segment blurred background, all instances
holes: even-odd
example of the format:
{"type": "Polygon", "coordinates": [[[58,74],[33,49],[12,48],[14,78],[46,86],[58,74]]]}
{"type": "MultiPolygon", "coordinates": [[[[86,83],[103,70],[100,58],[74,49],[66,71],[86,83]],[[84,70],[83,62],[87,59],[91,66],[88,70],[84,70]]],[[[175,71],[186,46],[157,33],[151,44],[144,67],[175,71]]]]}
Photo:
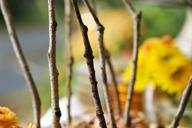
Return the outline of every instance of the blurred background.
{"type": "MultiPolygon", "coordinates": [[[[42,100],[42,104],[43,112],[45,112],[50,105],[50,92],[47,59],[46,53],[48,48],[48,26],[47,1],[41,0],[29,0],[31,1],[22,0],[16,1],[8,0],[9,6],[13,15],[16,28],[21,44],[30,66],[33,75],[37,84],[42,100]]],[[[10,42],[1,13],[0,14],[0,106],[8,106],[16,112],[21,122],[22,121],[32,121],[32,116],[31,99],[26,84],[15,56],[10,42]]],[[[141,32],[141,42],[151,37],[161,37],[166,35],[170,35],[174,38],[178,37],[184,25],[186,18],[188,8],[183,1],[177,1],[166,0],[159,2],[151,0],[147,0],[146,2],[140,1],[135,1],[134,4],[136,8],[142,10],[143,14],[141,32]]],[[[98,13],[106,29],[106,35],[105,37],[107,45],[114,57],[123,56],[129,58],[131,51],[132,32],[131,29],[132,27],[129,14],[125,10],[123,4],[117,0],[97,0],[98,8],[98,13]]],[[[64,32],[63,19],[64,13],[63,0],[57,0],[57,14],[56,18],[58,22],[57,41],[57,62],[60,74],[59,78],[60,88],[60,96],[62,97],[66,94],[64,89],[66,69],[65,68],[66,63],[64,46],[65,48],[64,40],[65,36],[64,32]]],[[[84,62],[82,55],[83,55],[83,50],[79,48],[79,44],[74,47],[74,52],[76,63],[75,67],[78,69],[78,65],[84,62]]],[[[73,28],[72,42],[81,43],[82,40],[77,26],[73,28]]],[[[84,18],[84,22],[94,29],[94,24],[90,23],[90,17],[83,5],[81,8],[84,18]]],[[[92,43],[96,39],[91,29],[90,36],[92,43]]],[[[77,80],[74,74],[73,83],[77,80]]],[[[76,26],[76,20],[74,20],[74,26],[76,26]]],[[[93,46],[95,50],[97,46],[93,46]]],[[[94,50],[96,55],[98,53],[94,50]]]]}

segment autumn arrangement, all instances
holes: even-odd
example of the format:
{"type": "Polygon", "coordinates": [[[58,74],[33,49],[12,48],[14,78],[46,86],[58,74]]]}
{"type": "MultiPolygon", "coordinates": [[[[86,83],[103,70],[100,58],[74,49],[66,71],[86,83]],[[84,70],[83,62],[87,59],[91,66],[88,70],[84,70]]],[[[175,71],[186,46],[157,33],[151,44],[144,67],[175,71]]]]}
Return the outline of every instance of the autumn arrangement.
{"type": "MultiPolygon", "coordinates": [[[[174,44],[170,37],[165,37],[161,39],[156,38],[146,41],[139,49],[140,35],[140,29],[142,16],[142,12],[135,9],[130,0],[122,0],[122,2],[129,13],[130,13],[133,26],[133,48],[131,61],[125,70],[123,76],[123,80],[121,84],[118,83],[116,77],[109,50],[106,48],[104,34],[106,28],[102,24],[97,13],[96,1],[92,0],[82,0],[82,1],[92,16],[97,27],[97,42],[99,54],[100,66],[100,74],[102,77],[102,85],[105,98],[106,108],[107,108],[106,115],[103,109],[98,90],[98,84],[95,73],[94,60],[93,52],[88,33],[89,28],[84,24],[77,0],[65,0],[65,16],[64,18],[65,40],[67,51],[68,59],[67,70],[67,81],[66,85],[68,92],[68,101],[67,110],[68,122],[60,122],[61,112],[59,105],[59,86],[58,77],[59,73],[56,62],[56,36],[57,26],[55,10],[55,0],[48,0],[49,30],[49,46],[47,55],[49,71],[51,94],[51,105],[53,118],[51,127],[56,128],[66,127],[73,128],[108,128],[106,127],[115,128],[149,128],[153,126],[151,124],[147,119],[143,113],[138,111],[132,111],[134,108],[134,93],[137,92],[143,91],[149,81],[153,84],[153,88],[160,88],[171,93],[177,93],[182,95],[178,109],[171,123],[167,127],[177,128],[185,110],[191,94],[192,88],[192,80],[190,77],[192,68],[189,61],[181,55],[177,48],[172,44],[174,44]],[[81,121],[79,122],[73,118],[71,112],[72,84],[72,77],[75,75],[73,71],[74,60],[72,43],[71,39],[72,31],[72,19],[74,13],[75,18],[79,25],[83,39],[84,51],[84,56],[88,69],[92,96],[94,101],[95,109],[95,119],[91,122],[81,121]],[[178,80],[175,82],[170,80],[169,77],[162,77],[167,70],[171,70],[175,71],[174,77],[170,72],[170,76],[178,80]],[[126,88],[126,97],[122,108],[121,92],[121,88],[126,88]],[[109,70],[113,87],[112,89],[108,87],[109,83],[108,80],[107,67],[109,70]],[[165,61],[169,60],[173,55],[175,59],[171,60],[171,66],[167,66],[165,61]],[[174,65],[177,65],[179,70],[174,69],[174,65]],[[167,69],[159,68],[161,64],[167,69]],[[178,71],[182,75],[178,77],[178,71]],[[186,86],[179,85],[181,84],[186,84],[186,86]],[[187,80],[183,78],[184,74],[187,80]],[[171,85],[178,85],[175,87],[171,85]]],[[[41,128],[41,103],[40,96],[21,46],[13,23],[13,19],[9,10],[9,7],[6,0],[0,0],[0,4],[1,10],[14,51],[22,70],[31,94],[34,118],[33,123],[29,124],[28,128],[41,128]]],[[[6,107],[0,107],[0,128],[15,128],[20,127],[17,121],[16,114],[6,107]]],[[[155,124],[156,127],[161,127],[160,124],[155,124]]]]}

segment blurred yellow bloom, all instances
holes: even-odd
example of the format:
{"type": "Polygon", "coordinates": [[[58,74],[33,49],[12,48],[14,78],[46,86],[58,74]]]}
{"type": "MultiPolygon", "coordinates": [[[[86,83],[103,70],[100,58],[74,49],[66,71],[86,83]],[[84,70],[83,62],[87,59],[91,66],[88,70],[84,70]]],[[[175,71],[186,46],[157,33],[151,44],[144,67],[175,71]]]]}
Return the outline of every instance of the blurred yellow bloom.
{"type": "MultiPolygon", "coordinates": [[[[127,12],[121,9],[111,10],[105,9],[107,10],[102,10],[102,14],[98,9],[98,14],[102,22],[107,29],[105,31],[105,44],[108,49],[112,55],[119,55],[126,51],[125,50],[130,48],[130,43],[132,39],[132,23],[130,19],[130,15],[126,13],[127,12]],[[116,24],[120,22],[122,24],[116,25],[116,24]],[[112,19],[114,20],[111,20],[111,17],[116,17],[112,19]]],[[[90,14],[91,13],[84,12],[82,17],[85,24],[89,27],[89,31],[88,32],[90,41],[93,51],[94,56],[96,57],[98,56],[98,52],[97,47],[98,47],[97,42],[96,27],[92,17],[90,14]]],[[[73,49],[73,54],[75,58],[75,60],[81,60],[83,56],[84,52],[84,46],[82,42],[83,40],[80,31],[78,31],[73,33],[71,43],[72,41],[73,49]]]]}
{"type": "Polygon", "coordinates": [[[29,123],[28,128],[37,128],[35,124],[31,123],[29,123]]]}
{"type": "MultiPolygon", "coordinates": [[[[170,36],[166,36],[162,38],[151,38],[146,40],[139,49],[138,65],[137,78],[136,83],[135,90],[139,92],[143,91],[149,83],[152,83],[155,87],[159,87],[163,90],[169,93],[172,93],[181,94],[184,89],[186,86],[188,80],[192,72],[192,65],[191,61],[182,54],[176,46],[174,41],[170,36]]],[[[128,64],[128,65],[123,75],[123,81],[127,83],[130,79],[131,75],[131,64],[128,64]]]]}
{"type": "Polygon", "coordinates": [[[16,114],[10,110],[10,109],[6,107],[1,107],[0,105],[0,128],[19,128],[17,120],[16,114]]]}

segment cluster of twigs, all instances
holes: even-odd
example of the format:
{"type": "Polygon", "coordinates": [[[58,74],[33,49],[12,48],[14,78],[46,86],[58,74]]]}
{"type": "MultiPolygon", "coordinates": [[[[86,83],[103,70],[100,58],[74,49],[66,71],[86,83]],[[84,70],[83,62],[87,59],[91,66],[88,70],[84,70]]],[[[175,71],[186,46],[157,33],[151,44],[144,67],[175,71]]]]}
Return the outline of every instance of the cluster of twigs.
{"type": "MultiPolygon", "coordinates": [[[[73,5],[75,12],[77,20],[81,29],[83,39],[83,43],[85,48],[84,56],[86,60],[88,69],[92,92],[96,109],[96,115],[99,121],[100,128],[107,128],[107,126],[102,107],[97,86],[97,82],[95,74],[94,63],[94,58],[88,35],[88,28],[83,22],[77,1],[78,0],[65,0],[65,24],[66,40],[68,51],[68,75],[67,79],[68,97],[68,105],[67,109],[68,113],[68,122],[70,126],[72,120],[71,113],[71,99],[72,91],[71,84],[73,73],[73,58],[71,40],[71,30],[72,10],[71,5],[73,5]]],[[[121,117],[120,104],[119,99],[119,95],[117,89],[117,82],[112,64],[110,58],[110,54],[106,48],[104,42],[104,32],[105,28],[101,23],[97,15],[96,10],[95,1],[91,2],[87,0],[83,0],[83,1],[91,14],[97,26],[98,36],[98,45],[100,61],[102,79],[106,103],[107,105],[107,110],[111,124],[110,127],[114,128],[118,127],[117,126],[114,113],[112,107],[111,101],[108,90],[108,82],[106,70],[106,64],[109,68],[115,90],[115,94],[117,113],[118,116],[121,117]]],[[[58,73],[56,62],[56,29],[57,25],[55,15],[55,0],[48,0],[49,24],[49,38],[48,59],[51,93],[51,98],[53,117],[53,128],[61,128],[60,119],[61,114],[60,110],[59,105],[58,73]]],[[[11,14],[7,5],[7,0],[0,0],[0,5],[1,9],[7,28],[12,45],[22,70],[25,78],[29,86],[32,96],[32,100],[34,115],[34,122],[37,126],[37,128],[40,128],[41,104],[39,94],[35,83],[30,72],[28,64],[24,55],[14,27],[11,14]]],[[[129,86],[126,106],[124,112],[125,126],[131,126],[131,118],[130,113],[132,105],[132,99],[134,91],[134,87],[136,79],[137,70],[138,50],[138,45],[140,34],[141,11],[136,11],[129,0],[122,0],[132,17],[133,27],[133,41],[132,76],[130,83],[127,85],[129,86]]],[[[171,124],[171,128],[175,128],[178,126],[187,104],[192,90],[192,79],[190,79],[189,84],[184,92],[179,106],[178,111],[171,124]]]]}
{"type": "Polygon", "coordinates": [[[84,56],[86,59],[87,65],[89,72],[89,77],[90,79],[92,92],[96,108],[96,115],[99,120],[99,123],[100,127],[105,128],[107,128],[106,123],[104,116],[104,115],[101,103],[99,96],[97,85],[97,83],[95,73],[93,58],[94,58],[92,49],[89,41],[88,34],[87,35],[88,30],[87,26],[85,26],[82,20],[78,5],[77,6],[77,1],[75,0],[71,0],[73,1],[73,5],[75,10],[76,16],[78,20],[81,30],[84,44],[85,49],[84,56]]]}

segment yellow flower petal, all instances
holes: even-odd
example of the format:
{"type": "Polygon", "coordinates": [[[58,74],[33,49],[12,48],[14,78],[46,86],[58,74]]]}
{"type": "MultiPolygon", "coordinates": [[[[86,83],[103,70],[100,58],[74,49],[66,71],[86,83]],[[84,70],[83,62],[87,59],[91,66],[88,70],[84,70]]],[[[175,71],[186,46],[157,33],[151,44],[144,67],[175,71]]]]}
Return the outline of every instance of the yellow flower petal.
{"type": "MultiPolygon", "coordinates": [[[[185,87],[189,78],[192,73],[192,65],[191,61],[183,55],[176,46],[174,40],[169,36],[167,36],[163,38],[152,38],[148,39],[143,43],[139,49],[138,62],[137,80],[136,81],[135,90],[139,92],[143,91],[149,83],[151,83],[157,87],[157,86],[161,88],[163,90],[169,93],[172,93],[181,94],[185,87]]],[[[126,83],[131,79],[131,68],[133,67],[129,63],[123,74],[123,82],[126,83]]]]}

